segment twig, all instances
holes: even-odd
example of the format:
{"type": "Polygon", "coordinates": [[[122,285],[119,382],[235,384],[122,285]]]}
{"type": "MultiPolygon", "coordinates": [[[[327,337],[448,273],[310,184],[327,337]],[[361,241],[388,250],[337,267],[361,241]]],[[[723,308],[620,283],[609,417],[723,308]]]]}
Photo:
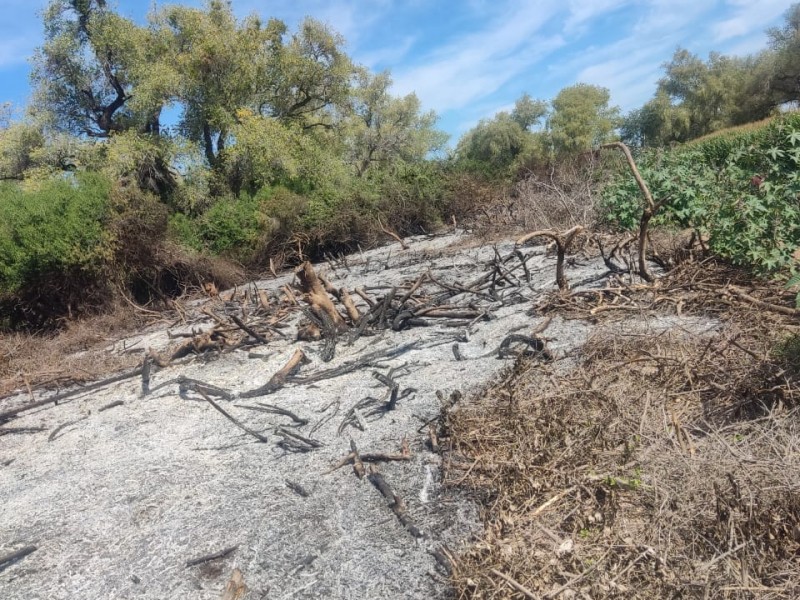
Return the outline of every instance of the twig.
{"type": "Polygon", "coordinates": [[[297,483],[287,479],[285,483],[288,488],[300,496],[304,498],[310,497],[311,492],[301,485],[297,483]]]}
{"type": "Polygon", "coordinates": [[[115,407],[119,406],[124,405],[124,401],[120,400],[119,400],[112,402],[103,406],[98,409],[98,412],[102,412],[115,407]]]}
{"type": "Polygon", "coordinates": [[[206,555],[190,560],[186,562],[186,567],[196,566],[210,561],[227,557],[229,555],[238,549],[238,545],[235,545],[215,553],[206,555]]]}
{"type": "Polygon", "coordinates": [[[267,443],[268,439],[264,436],[248,428],[223,409],[205,393],[201,389],[197,388],[194,390],[196,391],[219,412],[238,427],[256,438],[263,443],[267,443]]]}
{"type": "Polygon", "coordinates": [[[383,476],[372,467],[368,477],[369,481],[374,485],[387,500],[390,508],[404,526],[414,537],[419,538],[425,537],[423,533],[413,522],[406,512],[405,504],[401,498],[395,494],[383,476]]]}
{"type": "Polygon", "coordinates": [[[242,405],[235,405],[239,408],[241,408],[285,416],[287,416],[300,426],[303,426],[309,423],[308,419],[303,418],[288,410],[280,407],[264,403],[258,403],[258,406],[242,405]]]}
{"type": "Polygon", "coordinates": [[[57,434],[67,427],[78,423],[88,418],[88,416],[83,416],[83,417],[70,421],[66,422],[62,424],[57,427],[53,431],[48,438],[48,442],[52,442],[56,438],[57,434]]]}
{"type": "Polygon", "coordinates": [[[490,569],[493,574],[501,578],[515,589],[520,592],[528,598],[535,600],[539,600],[540,597],[535,594],[530,590],[509,576],[505,574],[494,568],[490,569]]]}
{"type": "Polygon", "coordinates": [[[581,573],[568,581],[557,589],[545,594],[544,599],[549,600],[547,599],[555,598],[564,591],[577,583],[600,566],[613,549],[613,548],[605,552],[605,553],[598,561],[581,573]]]}
{"type": "Polygon", "coordinates": [[[4,570],[18,561],[34,552],[38,549],[37,546],[29,545],[9,554],[0,557],[0,571],[4,570]]]}

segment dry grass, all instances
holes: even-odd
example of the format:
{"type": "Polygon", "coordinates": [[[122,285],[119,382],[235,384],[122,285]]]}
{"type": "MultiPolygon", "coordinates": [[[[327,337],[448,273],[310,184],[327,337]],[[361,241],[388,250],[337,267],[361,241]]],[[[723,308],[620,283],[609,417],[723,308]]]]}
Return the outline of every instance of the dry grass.
{"type": "Polygon", "coordinates": [[[32,392],[39,388],[59,388],[70,384],[95,380],[112,372],[133,367],[142,361],[142,352],[112,353],[105,350],[114,340],[141,327],[146,323],[144,314],[130,307],[119,306],[107,314],[69,322],[63,330],[48,334],[35,334],[19,332],[0,333],[0,398],[17,390],[26,388],[32,392]]]}
{"type": "MultiPolygon", "coordinates": [[[[609,311],[580,354],[548,364],[524,359],[471,403],[447,416],[446,433],[449,437],[448,484],[469,489],[482,501],[486,535],[458,560],[453,579],[460,598],[795,598],[800,596],[800,424],[798,372],[800,341],[786,333],[797,323],[734,302],[710,291],[687,299],[683,309],[712,310],[723,324],[715,332],[699,333],[675,328],[658,334],[645,330],[646,316],[656,297],[683,294],[699,274],[687,272],[664,283],[657,293],[641,292],[644,308],[632,320],[630,311],[609,311]]],[[[658,307],[675,313],[676,301],[658,307]]],[[[631,290],[624,296],[634,303],[640,297],[631,290]]]]}
{"type": "Polygon", "coordinates": [[[588,154],[569,161],[565,161],[548,169],[528,172],[502,194],[485,194],[477,196],[481,200],[474,205],[478,218],[474,224],[476,233],[489,237],[501,233],[518,233],[538,229],[567,230],[577,225],[588,226],[595,225],[597,197],[606,168],[593,155],[588,154]]]}

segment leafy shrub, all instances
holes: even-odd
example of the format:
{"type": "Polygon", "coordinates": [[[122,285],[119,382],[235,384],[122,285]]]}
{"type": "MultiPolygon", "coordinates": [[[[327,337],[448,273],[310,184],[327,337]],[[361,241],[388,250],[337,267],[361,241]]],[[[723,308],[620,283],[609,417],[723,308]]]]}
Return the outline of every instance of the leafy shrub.
{"type": "Polygon", "coordinates": [[[197,221],[183,213],[177,212],[169,216],[168,223],[168,237],[184,247],[196,251],[201,251],[203,248],[203,242],[197,221]]]}
{"type": "MultiPolygon", "coordinates": [[[[800,115],[792,114],[771,121],[759,129],[747,128],[668,151],[646,153],[639,157],[640,169],[655,198],[668,199],[656,222],[696,228],[709,235],[711,249],[733,263],[751,267],[762,273],[777,273],[795,268],[794,252],[800,245],[800,115]]],[[[633,228],[641,212],[641,195],[632,177],[625,173],[603,191],[603,205],[607,218],[626,228],[633,228]]]]}
{"type": "Polygon", "coordinates": [[[104,227],[108,217],[110,184],[104,177],[94,174],[80,174],[46,182],[39,189],[24,191],[14,185],[0,185],[0,293],[5,294],[16,292],[26,284],[50,276],[65,276],[73,272],[95,273],[101,270],[113,251],[110,238],[104,227]]]}
{"type": "Polygon", "coordinates": [[[258,259],[271,244],[287,239],[296,228],[307,205],[304,198],[280,186],[276,187],[264,187],[255,194],[242,193],[236,198],[228,197],[219,200],[197,220],[197,236],[193,231],[187,218],[173,217],[173,231],[187,241],[191,247],[199,240],[203,246],[215,254],[231,257],[246,263],[258,259]]]}
{"type": "Polygon", "coordinates": [[[390,171],[384,171],[380,183],[380,199],[377,203],[376,208],[384,222],[402,234],[417,234],[425,232],[441,224],[444,207],[445,185],[442,168],[431,161],[422,163],[399,163],[390,171]]]}

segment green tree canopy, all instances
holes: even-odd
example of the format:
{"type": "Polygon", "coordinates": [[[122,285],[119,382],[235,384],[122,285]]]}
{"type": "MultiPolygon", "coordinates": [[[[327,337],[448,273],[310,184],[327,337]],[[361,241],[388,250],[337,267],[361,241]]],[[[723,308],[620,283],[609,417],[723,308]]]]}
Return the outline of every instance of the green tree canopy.
{"type": "Polygon", "coordinates": [[[35,88],[34,110],[47,117],[56,128],[76,134],[105,138],[113,132],[135,127],[144,130],[157,130],[161,102],[145,102],[132,106],[133,89],[139,80],[148,75],[148,65],[153,62],[150,53],[156,48],[147,30],[113,12],[103,0],[52,0],[44,13],[45,43],[35,54],[32,77],[35,88]]]}
{"type": "Polygon", "coordinates": [[[394,97],[389,92],[392,82],[390,75],[386,72],[374,75],[362,69],[358,76],[358,82],[353,92],[349,117],[346,121],[345,132],[348,161],[353,164],[359,177],[363,175],[374,165],[389,166],[397,161],[416,162],[424,160],[429,153],[440,149],[447,140],[447,135],[435,129],[436,115],[433,111],[422,112],[419,100],[414,93],[401,97],[394,97]]]}
{"type": "Polygon", "coordinates": [[[550,132],[554,149],[560,153],[573,153],[587,150],[614,137],[614,131],[620,123],[620,112],[617,106],[609,106],[610,96],[608,89],[598,86],[580,83],[561,90],[552,102],[552,112],[549,119],[550,132]]]}

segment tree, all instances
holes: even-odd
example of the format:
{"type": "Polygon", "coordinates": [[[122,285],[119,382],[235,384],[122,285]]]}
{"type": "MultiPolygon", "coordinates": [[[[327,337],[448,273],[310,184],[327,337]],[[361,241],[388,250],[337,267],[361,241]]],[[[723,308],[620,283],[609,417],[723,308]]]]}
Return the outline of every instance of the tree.
{"type": "Polygon", "coordinates": [[[329,127],[331,115],[325,111],[346,106],[350,96],[352,79],[357,75],[357,70],[344,50],[344,38],[316,20],[307,18],[286,45],[281,46],[276,54],[277,61],[272,76],[265,79],[266,84],[259,91],[260,113],[300,123],[304,129],[319,127],[329,127]]]}
{"type": "Polygon", "coordinates": [[[500,112],[492,119],[485,119],[480,121],[477,126],[463,135],[456,149],[456,155],[460,162],[483,168],[488,168],[496,172],[504,172],[510,169],[515,162],[531,148],[531,134],[523,129],[518,121],[506,112],[500,112]]]}
{"type": "Polygon", "coordinates": [[[777,104],[800,100],[800,3],[795,3],[787,10],[783,27],[769,29],[768,34],[774,59],[772,74],[770,78],[769,85],[773,93],[773,102],[777,104]]]}
{"type": "Polygon", "coordinates": [[[528,93],[524,93],[515,103],[514,109],[511,114],[511,118],[516,122],[525,130],[529,131],[547,115],[548,110],[548,106],[545,101],[532,99],[528,93]]]}
{"type": "Polygon", "coordinates": [[[434,129],[437,118],[433,111],[421,112],[421,106],[417,96],[413,93],[403,97],[394,97],[388,92],[392,82],[390,75],[385,72],[374,76],[362,68],[358,77],[358,83],[352,93],[351,116],[346,122],[345,131],[348,162],[354,165],[358,176],[363,176],[373,165],[388,166],[398,161],[415,162],[424,160],[428,154],[441,148],[447,140],[447,135],[434,129]]]}
{"type": "Polygon", "coordinates": [[[174,73],[176,83],[173,98],[183,106],[183,112],[179,127],[187,138],[202,145],[208,162],[213,168],[217,165],[229,139],[230,130],[236,123],[237,110],[254,105],[257,82],[264,78],[273,77],[270,60],[276,46],[280,46],[285,27],[280,21],[271,20],[265,28],[257,17],[251,16],[240,23],[236,18],[229,3],[221,0],[210,0],[203,10],[178,5],[168,6],[151,16],[151,27],[156,33],[156,38],[162,42],[168,70],[174,73]]]}
{"type": "Polygon", "coordinates": [[[552,102],[553,111],[550,116],[549,125],[553,146],[557,153],[572,153],[584,151],[610,140],[614,137],[614,131],[620,123],[619,107],[609,106],[610,94],[607,89],[599,86],[580,83],[561,90],[552,102]]]}
{"type": "Polygon", "coordinates": [[[148,53],[152,48],[147,30],[116,14],[107,7],[105,0],[52,0],[44,13],[45,43],[35,54],[32,78],[35,88],[34,110],[47,116],[56,128],[73,133],[95,137],[107,137],[113,132],[135,127],[143,130],[157,130],[160,104],[147,106],[147,111],[137,113],[131,106],[132,91],[136,81],[145,71],[144,66],[151,62],[148,53]]]}
{"type": "Polygon", "coordinates": [[[0,180],[23,180],[25,172],[36,164],[34,153],[44,145],[44,137],[40,128],[28,123],[14,123],[0,130],[0,180]]]}

